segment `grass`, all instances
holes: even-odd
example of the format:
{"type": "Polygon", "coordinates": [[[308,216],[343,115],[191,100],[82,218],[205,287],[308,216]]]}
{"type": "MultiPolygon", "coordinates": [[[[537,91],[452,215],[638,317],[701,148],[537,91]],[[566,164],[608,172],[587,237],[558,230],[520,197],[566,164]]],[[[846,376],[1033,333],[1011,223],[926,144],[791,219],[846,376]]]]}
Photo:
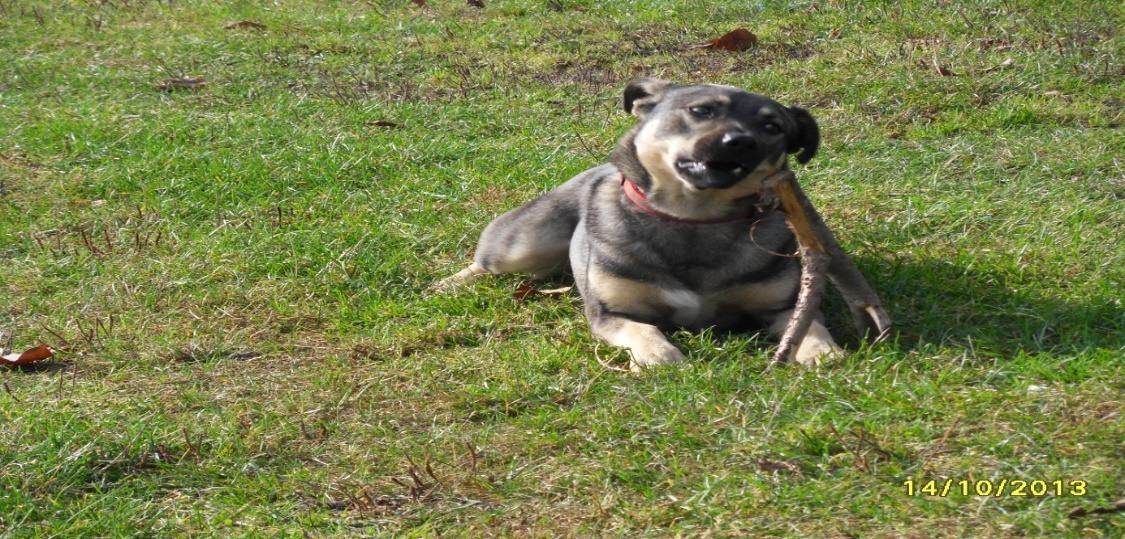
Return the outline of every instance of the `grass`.
{"type": "MultiPolygon", "coordinates": [[[[1115,2],[691,2],[487,1],[483,10],[457,2],[89,2],[0,2],[0,328],[19,349],[45,341],[61,350],[45,367],[0,371],[0,535],[15,537],[402,535],[931,537],[1113,537],[1125,522],[1120,513],[1068,519],[1071,510],[1107,506],[1124,494],[1125,284],[1121,5],[1115,2]],[[495,278],[462,295],[427,296],[428,283],[460,268],[487,220],[603,160],[632,120],[619,111],[619,93],[628,80],[641,75],[732,84],[810,108],[823,128],[823,150],[798,176],[880,293],[901,330],[897,342],[854,348],[850,358],[817,370],[764,370],[771,344],[750,336],[675,334],[692,362],[635,376],[608,371],[595,360],[622,361],[622,352],[595,344],[574,295],[513,298],[519,277],[495,278]],[[1086,480],[1086,496],[907,496],[904,480],[1086,480]],[[758,48],[735,54],[689,47],[744,25],[760,36],[758,48]],[[192,75],[209,81],[197,90],[159,91],[161,80],[192,75]],[[260,22],[266,29],[224,27],[240,19],[260,22]]],[[[847,324],[837,300],[829,305],[829,326],[847,338],[847,324]]]]}

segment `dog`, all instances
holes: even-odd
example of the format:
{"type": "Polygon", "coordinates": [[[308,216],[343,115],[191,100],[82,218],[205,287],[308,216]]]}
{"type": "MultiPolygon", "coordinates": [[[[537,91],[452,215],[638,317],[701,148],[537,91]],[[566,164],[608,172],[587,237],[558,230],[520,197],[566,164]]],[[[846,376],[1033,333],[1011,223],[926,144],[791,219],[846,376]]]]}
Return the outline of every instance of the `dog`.
{"type": "MultiPolygon", "coordinates": [[[[764,179],[787,168],[790,153],[803,165],[816,154],[820,141],[817,123],[805,109],[784,106],[767,97],[721,85],[679,85],[659,79],[640,79],[624,88],[623,109],[638,119],[637,125],[621,138],[608,163],[582,172],[557,188],[493,220],[482,232],[471,266],[437,283],[438,290],[450,290],[488,274],[527,273],[540,278],[570,268],[593,333],[607,343],[628,349],[633,370],[685,360],[685,356],[663,333],[677,328],[746,331],[766,329],[773,335],[782,334],[795,304],[801,278],[795,238],[782,213],[762,195],[764,179]]],[[[809,366],[841,353],[819,314],[790,359],[809,366]]]]}

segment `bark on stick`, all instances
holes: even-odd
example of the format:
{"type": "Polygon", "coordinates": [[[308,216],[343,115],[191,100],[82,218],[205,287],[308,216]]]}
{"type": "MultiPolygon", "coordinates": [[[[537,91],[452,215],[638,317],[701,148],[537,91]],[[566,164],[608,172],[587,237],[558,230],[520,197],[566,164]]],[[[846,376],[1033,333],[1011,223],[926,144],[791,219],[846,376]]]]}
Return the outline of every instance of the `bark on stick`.
{"type": "Polygon", "coordinates": [[[797,302],[773,359],[773,363],[786,363],[804,338],[818,310],[827,277],[841,293],[852,314],[854,322],[861,336],[873,341],[884,339],[890,332],[891,322],[878,297],[851,259],[838,243],[811,202],[800,188],[792,171],[784,170],[766,180],[766,188],[774,191],[800,246],[802,274],[797,302]]]}

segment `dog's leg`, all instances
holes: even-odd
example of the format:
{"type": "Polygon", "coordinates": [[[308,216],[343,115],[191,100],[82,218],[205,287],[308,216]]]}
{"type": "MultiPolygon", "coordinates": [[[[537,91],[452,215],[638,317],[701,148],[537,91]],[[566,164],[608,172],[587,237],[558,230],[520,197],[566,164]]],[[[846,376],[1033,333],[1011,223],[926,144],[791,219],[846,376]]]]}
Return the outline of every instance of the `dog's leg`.
{"type": "MultiPolygon", "coordinates": [[[[791,354],[790,360],[794,360],[805,366],[816,366],[825,360],[841,356],[845,353],[836,343],[819,318],[812,321],[805,337],[791,354]]],[[[776,336],[780,336],[785,332],[792,310],[786,310],[776,316],[769,328],[770,333],[776,336]]]]}
{"type": "Polygon", "coordinates": [[[527,203],[496,218],[482,232],[472,264],[459,272],[436,283],[433,288],[438,291],[445,291],[469,284],[487,274],[528,273],[541,278],[566,268],[570,240],[579,220],[579,193],[584,183],[590,178],[582,174],[555,189],[527,203]]]}
{"type": "Polygon", "coordinates": [[[634,372],[650,366],[684,361],[685,355],[670,343],[661,330],[654,325],[639,322],[611,309],[608,305],[632,306],[644,310],[644,295],[656,293],[653,288],[641,283],[632,283],[623,279],[615,279],[603,273],[591,256],[593,251],[584,223],[578,226],[572,238],[570,249],[570,259],[576,285],[583,298],[585,315],[590,324],[592,333],[609,344],[626,348],[631,356],[630,367],[634,372]]]}
{"type": "Polygon", "coordinates": [[[643,323],[609,313],[603,313],[590,318],[593,334],[612,345],[627,348],[631,356],[630,367],[632,371],[639,371],[647,367],[683,361],[686,359],[682,352],[669,342],[661,330],[653,325],[643,323]]]}

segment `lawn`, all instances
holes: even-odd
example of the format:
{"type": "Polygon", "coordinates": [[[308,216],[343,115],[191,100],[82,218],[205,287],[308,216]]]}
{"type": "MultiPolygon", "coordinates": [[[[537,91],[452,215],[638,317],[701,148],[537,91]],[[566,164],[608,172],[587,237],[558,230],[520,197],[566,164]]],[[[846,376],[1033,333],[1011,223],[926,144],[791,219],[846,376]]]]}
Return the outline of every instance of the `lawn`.
{"type": "MultiPolygon", "coordinates": [[[[1108,506],[1125,496],[1125,162],[1124,7],[1115,1],[753,2],[536,0],[325,2],[0,1],[0,342],[19,351],[46,342],[59,352],[38,366],[0,371],[0,537],[180,536],[463,536],[1120,537],[1125,513],[1069,515],[1108,506]],[[674,334],[689,363],[632,375],[602,367],[625,362],[625,354],[592,339],[576,294],[528,294],[520,276],[495,277],[459,294],[433,295],[427,287],[467,263],[478,233],[492,217],[603,161],[633,120],[620,110],[620,90],[637,76],[736,85],[810,110],[822,126],[822,150],[797,176],[881,296],[900,330],[894,341],[859,346],[837,297],[828,299],[828,323],[852,353],[820,369],[766,368],[773,342],[755,335],[674,334]],[[741,26],[757,34],[758,46],[740,53],[695,47],[741,26]],[[1049,492],[1015,494],[1016,481],[1045,481],[1049,492]],[[172,78],[203,78],[204,84],[169,84],[172,78]]],[[[562,277],[534,289],[565,287],[562,277]]]]}

